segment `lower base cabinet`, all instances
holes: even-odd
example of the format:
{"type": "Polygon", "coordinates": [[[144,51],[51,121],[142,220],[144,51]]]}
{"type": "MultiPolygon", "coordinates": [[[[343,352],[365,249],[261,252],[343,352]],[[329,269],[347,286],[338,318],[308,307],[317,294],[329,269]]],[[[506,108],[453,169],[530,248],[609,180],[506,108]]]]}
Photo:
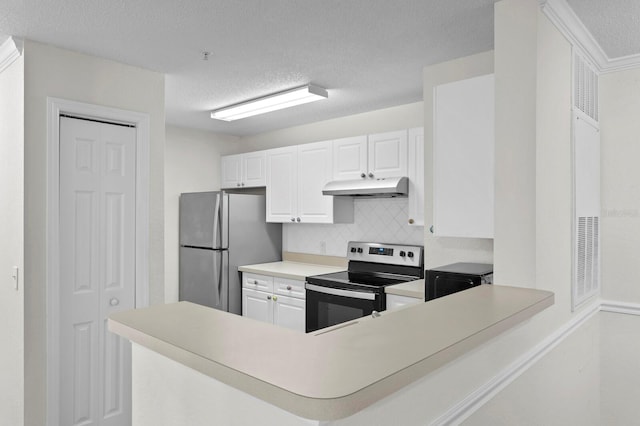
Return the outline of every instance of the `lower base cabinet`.
{"type": "Polygon", "coordinates": [[[242,304],[242,315],[260,321],[265,322],[295,330],[305,333],[305,313],[304,282],[276,277],[243,273],[242,304]]]}

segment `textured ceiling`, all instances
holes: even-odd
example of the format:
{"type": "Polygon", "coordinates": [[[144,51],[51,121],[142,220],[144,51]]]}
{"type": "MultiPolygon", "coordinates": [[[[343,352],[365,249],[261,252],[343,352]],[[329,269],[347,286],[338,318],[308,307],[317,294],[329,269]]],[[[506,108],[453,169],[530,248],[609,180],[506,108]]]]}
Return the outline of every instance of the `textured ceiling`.
{"type": "MultiPolygon", "coordinates": [[[[424,66],[491,49],[493,42],[493,0],[143,0],[0,0],[0,41],[8,34],[126,63],[166,74],[166,119],[171,124],[237,135],[247,135],[422,100],[422,70],[424,66]],[[328,88],[330,99],[229,123],[209,119],[209,110],[308,83],[328,88]],[[211,51],[208,62],[201,59],[201,51],[211,51]]],[[[624,3],[637,9],[638,0],[571,0],[578,10],[589,9],[595,4],[624,3]]],[[[626,51],[634,47],[625,45],[620,48],[626,51]]]]}
{"type": "Polygon", "coordinates": [[[640,0],[568,0],[569,4],[576,14],[589,30],[605,52],[609,58],[623,57],[640,53],[640,0]]]}

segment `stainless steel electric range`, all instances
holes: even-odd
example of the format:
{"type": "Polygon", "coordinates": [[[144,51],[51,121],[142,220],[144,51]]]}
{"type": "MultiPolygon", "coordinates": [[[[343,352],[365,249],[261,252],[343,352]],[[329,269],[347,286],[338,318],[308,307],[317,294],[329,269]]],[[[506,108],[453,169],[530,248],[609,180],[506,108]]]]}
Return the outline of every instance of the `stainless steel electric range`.
{"type": "Polygon", "coordinates": [[[423,247],[405,245],[363,242],[349,242],[347,250],[348,271],[307,277],[305,286],[306,290],[306,332],[310,332],[371,314],[375,311],[384,311],[386,304],[385,287],[424,278],[423,259],[423,247]]]}

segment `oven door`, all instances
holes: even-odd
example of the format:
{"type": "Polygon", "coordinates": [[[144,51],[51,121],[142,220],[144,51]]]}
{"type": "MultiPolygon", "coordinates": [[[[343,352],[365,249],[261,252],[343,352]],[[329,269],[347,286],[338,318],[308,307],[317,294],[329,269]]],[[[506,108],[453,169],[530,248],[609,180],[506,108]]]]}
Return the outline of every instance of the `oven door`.
{"type": "Polygon", "coordinates": [[[370,314],[374,311],[380,311],[384,309],[383,292],[368,292],[360,290],[354,290],[322,286],[306,283],[306,333],[310,332],[365,316],[370,314]]]}

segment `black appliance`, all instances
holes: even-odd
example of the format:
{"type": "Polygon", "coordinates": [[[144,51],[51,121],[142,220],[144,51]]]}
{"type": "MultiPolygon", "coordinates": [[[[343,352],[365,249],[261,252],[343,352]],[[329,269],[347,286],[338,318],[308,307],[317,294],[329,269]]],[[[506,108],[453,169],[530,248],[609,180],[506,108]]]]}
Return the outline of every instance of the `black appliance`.
{"type": "Polygon", "coordinates": [[[425,286],[425,301],[431,300],[474,287],[483,284],[492,284],[493,280],[493,264],[468,263],[456,263],[431,269],[426,271],[425,286]]]}
{"type": "Polygon", "coordinates": [[[386,307],[385,286],[423,279],[423,246],[417,246],[361,242],[349,242],[347,250],[348,271],[306,277],[306,332],[310,332],[372,314],[375,311],[383,311],[386,307]]]}

